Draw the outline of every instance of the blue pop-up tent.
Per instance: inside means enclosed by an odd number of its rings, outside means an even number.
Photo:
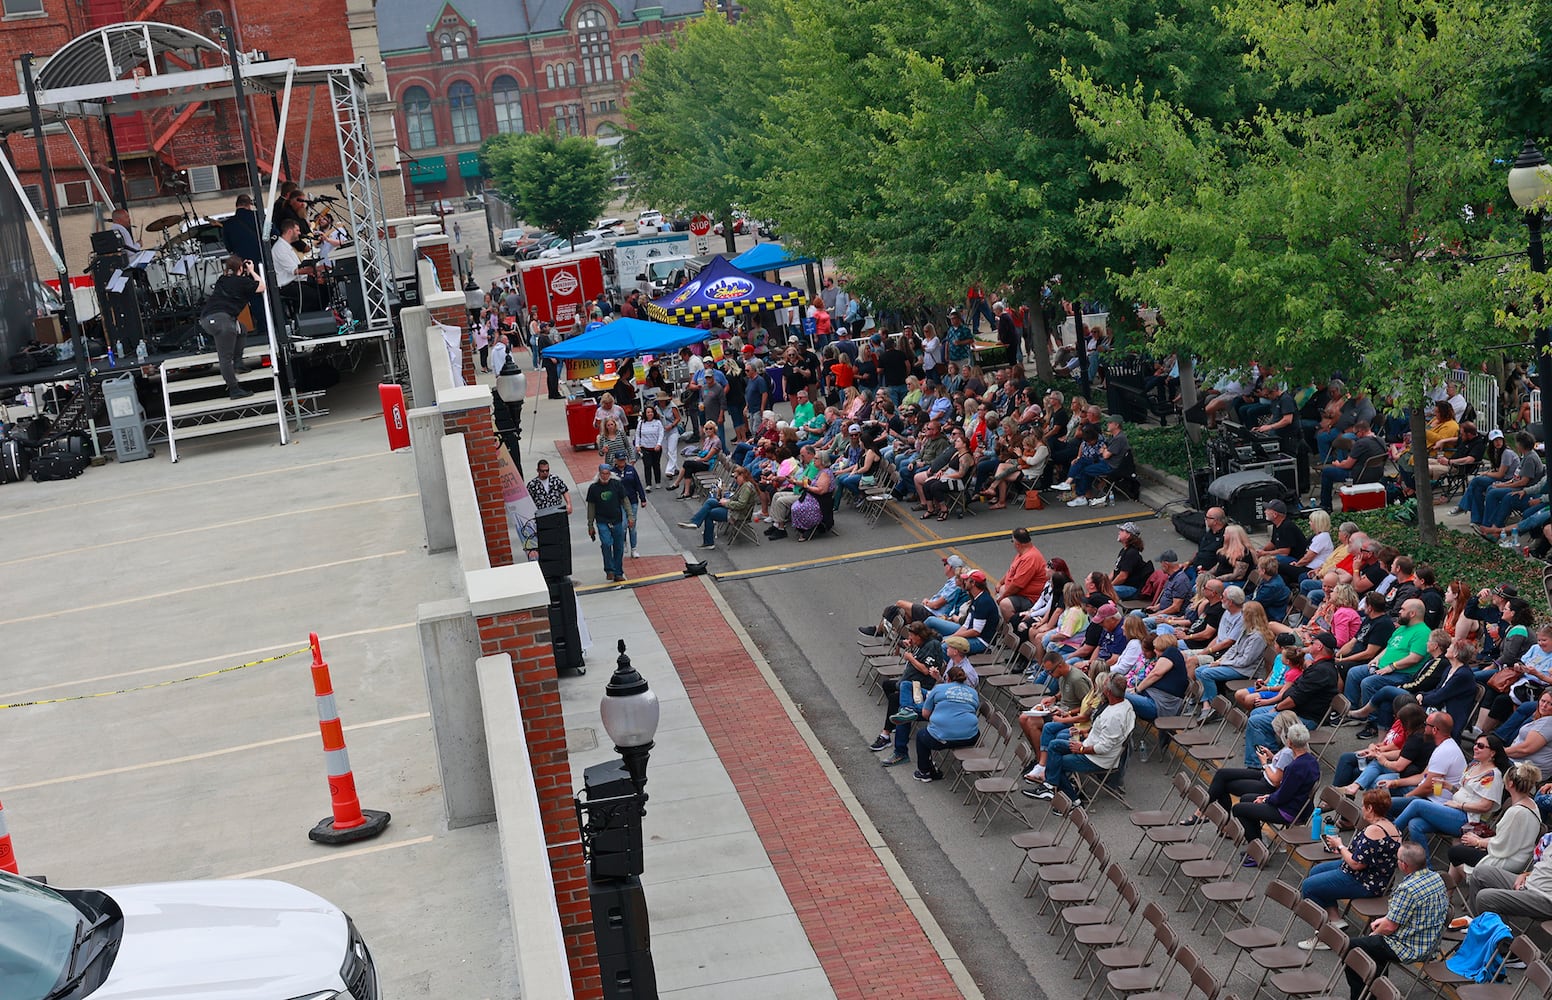
[[[709,335],[706,330],[628,318],[620,318],[577,336],[542,349],[543,356],[556,360],[579,359],[606,360],[662,354],[703,341]]]
[[[647,305],[648,315],[661,322],[692,323],[703,319],[716,320],[727,316],[750,315],[799,304],[805,297],[802,291],[754,278],[735,267],[724,257],[719,255],[691,280],[682,287]]]
[[[816,263],[815,258],[804,256],[792,257],[778,241],[758,244],[731,260],[731,264],[740,270],[750,274],[756,274],[779,270],[785,267]]]

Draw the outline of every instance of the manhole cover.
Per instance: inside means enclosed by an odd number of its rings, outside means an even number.
[[[568,752],[573,753],[587,752],[597,748],[599,744],[596,730],[590,727],[574,729],[568,729],[566,732]]]

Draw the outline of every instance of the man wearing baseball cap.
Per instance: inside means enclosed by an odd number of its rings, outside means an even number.
[[[969,599],[969,593],[961,584],[959,577],[964,567],[964,560],[956,554],[940,557],[946,580],[934,595],[913,602],[907,599],[898,600],[881,611],[881,620],[878,626],[862,626],[857,630],[864,636],[875,637],[883,634],[886,622],[897,627],[904,622],[924,622],[935,614],[950,618],[958,613]]]
[[[1308,549],[1308,540],[1294,519],[1290,517],[1287,505],[1281,499],[1273,499],[1265,505],[1266,516],[1272,526],[1268,543],[1261,547],[1260,554],[1275,556],[1280,567],[1286,567],[1301,558]]]
[[[1332,701],[1340,691],[1341,679],[1334,665],[1334,655],[1339,643],[1330,632],[1320,632],[1311,637],[1308,649],[1309,660],[1303,672],[1278,702],[1256,708],[1250,714],[1245,733],[1244,767],[1257,768],[1260,764],[1257,748],[1263,746],[1274,752],[1280,748],[1271,722],[1279,711],[1292,710],[1312,733],[1326,715]]]
[[[969,603],[958,620],[938,615],[927,618],[926,624],[944,637],[961,636],[969,641],[969,652],[973,654],[985,651],[999,629],[1001,621],[997,603],[987,589],[987,578],[984,572],[976,569],[961,574],[961,580],[969,595]]]
[[[625,581],[622,564],[627,532],[627,520],[624,489],[613,477],[612,467],[608,464],[599,464],[597,480],[590,485],[586,494],[586,516],[589,537],[600,541],[606,579],[611,582]]]

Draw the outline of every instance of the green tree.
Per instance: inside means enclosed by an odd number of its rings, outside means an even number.
[[[1341,0],[1314,5],[1242,0],[1226,10],[1227,23],[1251,41],[1254,65],[1313,96],[1310,110],[1264,110],[1246,122],[1201,117],[1139,86],[1112,88],[1077,70],[1063,74],[1084,131],[1108,150],[1097,176],[1124,189],[1124,196],[1088,206],[1083,218],[1146,262],[1117,281],[1123,294],[1158,305],[1165,320],[1162,343],[1229,367],[1259,361],[1280,367],[1290,381],[1354,369],[1393,409],[1410,408],[1418,466],[1424,463],[1421,402],[1446,358],[1481,359],[1494,323],[1495,265],[1473,265],[1470,256],[1524,245],[1522,235],[1504,231],[1506,213],[1469,212],[1468,205],[1503,204],[1503,168],[1492,161],[1512,153],[1481,106],[1485,85],[1524,57],[1529,40],[1524,12],[1471,0],[1405,0],[1388,6]],[[1427,475],[1418,476],[1420,527],[1430,541],[1434,534]]]
[[[552,132],[521,134],[502,134],[486,140],[480,151],[483,166],[502,194],[526,221],[574,239],[577,233],[593,225],[608,201],[613,170],[608,157],[592,138],[578,136],[559,138]]]
[[[770,93],[781,86],[780,66],[771,54],[787,29],[782,6],[757,1],[736,24],[715,16],[702,17],[661,43],[645,48],[640,73],[633,82],[625,116],[632,127],[621,144],[632,179],[633,193],[640,200],[671,212],[705,212],[722,221],[728,252],[734,251],[733,212],[748,205],[756,183],[764,171],[763,150],[755,140],[763,126],[763,113]]]

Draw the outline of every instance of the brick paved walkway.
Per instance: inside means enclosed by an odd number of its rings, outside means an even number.
[[[699,580],[690,579],[640,588],[637,597],[672,659],[704,728],[732,780],[838,998],[848,1000],[900,994],[903,972],[912,998],[958,998],[962,996],[922,928],[909,918],[906,904],[813,755],[737,637]],[[887,915],[888,936],[880,936],[880,915]]]

